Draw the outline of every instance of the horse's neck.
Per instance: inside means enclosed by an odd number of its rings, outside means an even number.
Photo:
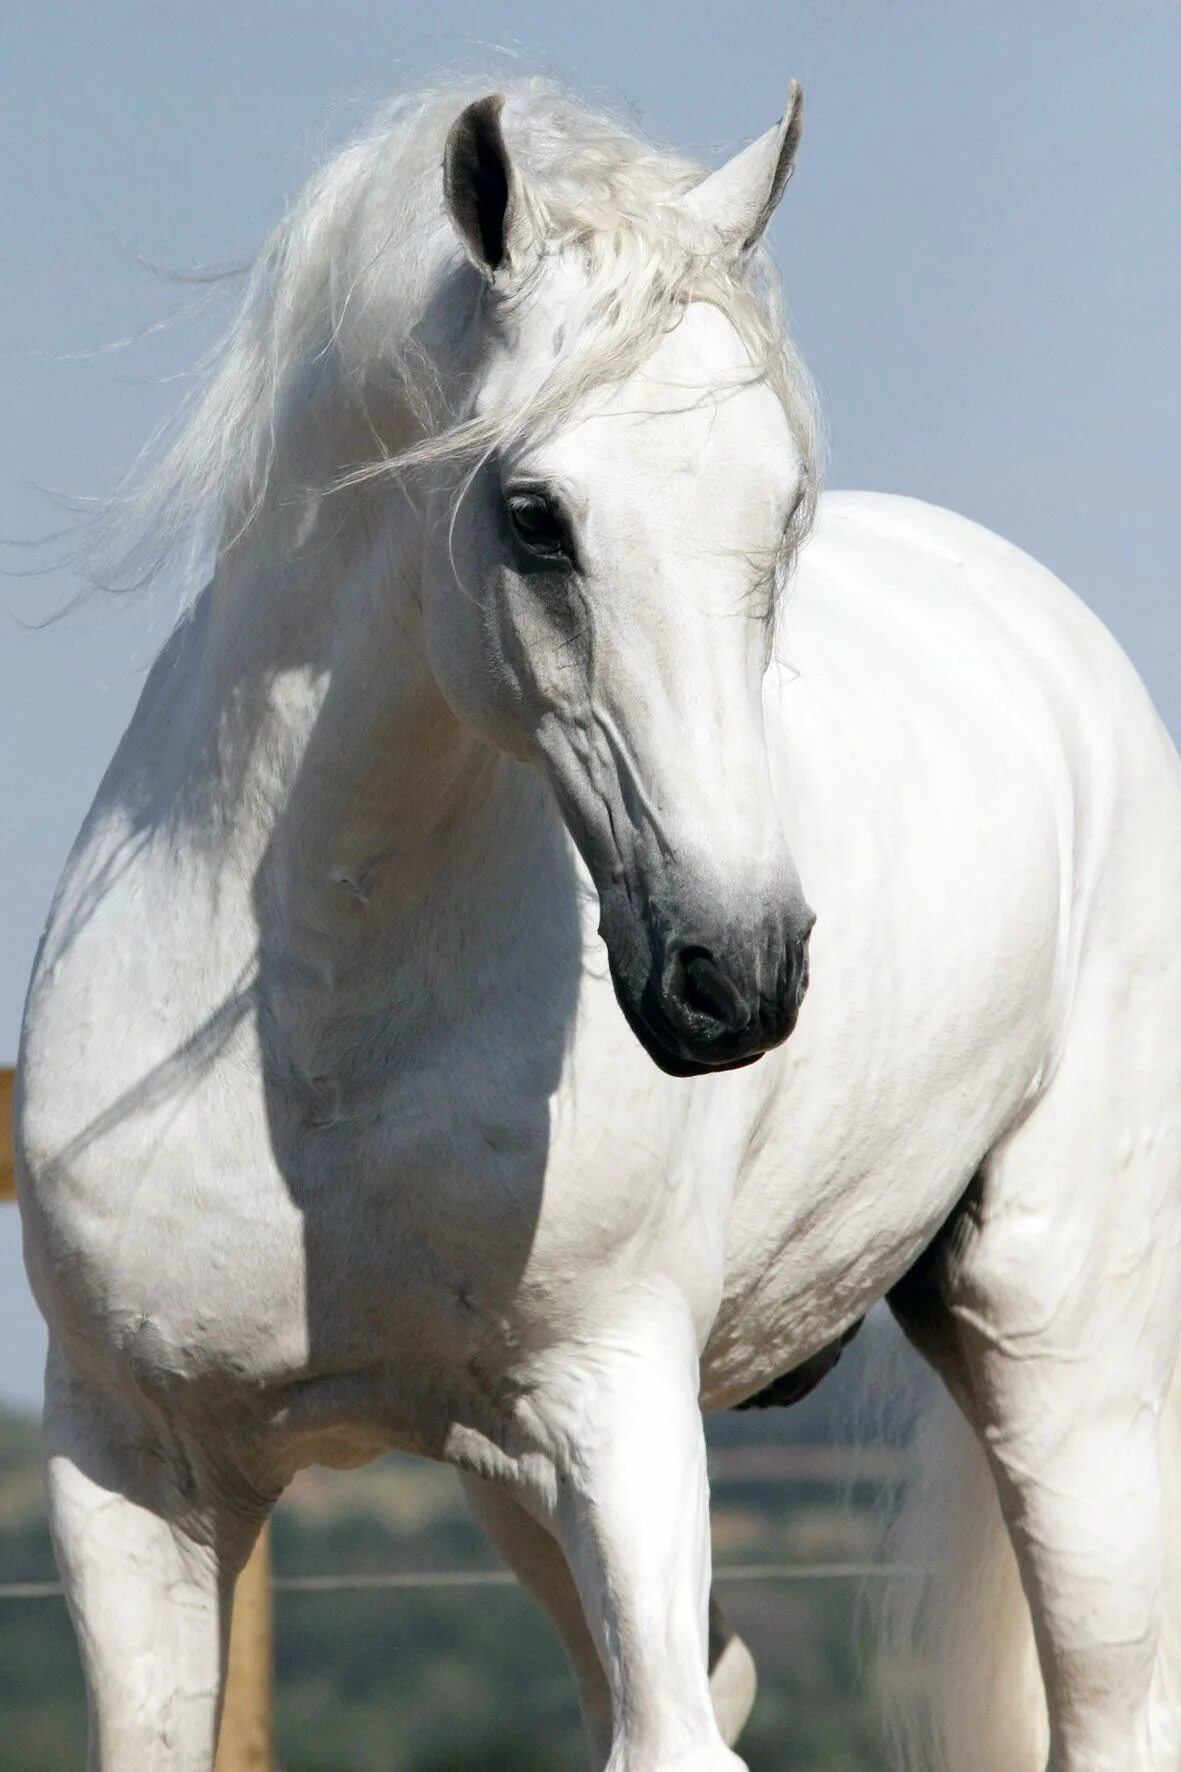
[[[233,874],[250,883],[247,916],[256,938],[260,978],[287,1026],[301,1019],[296,999],[330,996],[346,1011],[351,998],[399,993],[399,971],[422,978],[450,949],[506,939],[497,921],[512,918],[520,872],[554,847],[554,820],[533,772],[498,757],[461,727],[443,701],[424,661],[417,630],[418,529],[408,503],[386,490],[380,509],[371,500],[277,503],[248,542],[228,555],[212,587],[202,669],[205,730],[212,740],[212,790],[222,798]]]

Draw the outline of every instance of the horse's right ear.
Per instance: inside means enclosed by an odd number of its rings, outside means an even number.
[[[493,93],[467,106],[450,128],[444,154],[444,191],[446,204],[464,251],[489,282],[499,287],[521,271],[531,242],[532,230],[517,175],[504,139],[500,120],[504,97]]]
[[[759,242],[789,180],[802,130],[802,94],[798,81],[790,81],[787,104],[781,122],[688,192],[684,201],[686,210],[706,232],[706,239],[724,251],[746,253]]]

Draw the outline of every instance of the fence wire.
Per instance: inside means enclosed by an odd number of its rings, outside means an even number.
[[[327,1593],[367,1591],[438,1591],[517,1586],[517,1577],[507,1570],[461,1570],[457,1571],[387,1572],[383,1571],[299,1576],[272,1576],[270,1586],[274,1593]],[[933,1572],[930,1568],[917,1564],[839,1561],[820,1563],[768,1563],[724,1564],[713,1568],[713,1581],[726,1582],[865,1580],[905,1575],[923,1576]],[[64,1597],[64,1588],[58,1581],[0,1582],[0,1601],[34,1601]]]

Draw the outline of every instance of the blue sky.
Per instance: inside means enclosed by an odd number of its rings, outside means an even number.
[[[1181,12],[1171,0],[990,0],[813,0],[789,5],[562,0],[564,4],[275,0],[61,0],[53,6],[6,6],[0,19],[3,272],[0,276],[0,537],[19,542],[60,525],[47,488],[90,497],[108,492],[187,385],[185,376],[225,316],[224,295],[126,349],[100,349],[177,315],[193,293],[142,269],[221,266],[247,259],[312,168],[383,96],[451,68],[541,67],[633,110],[656,137],[716,160],[776,119],[790,74],[804,81],[807,119],[797,173],[772,231],[797,335],[822,388],[832,441],[830,483],[903,491],[957,507],[1027,547],[1073,585],[1113,628],[1140,668],[1175,734],[1181,733],[1177,403],[1179,376]],[[167,599],[93,600],[55,627],[28,629],[73,592],[68,572],[0,580],[0,1060],[14,1057],[25,978],[58,869],[170,621]],[[36,1399],[44,1341],[23,1280],[14,1212],[0,1208],[0,1396]],[[21,570],[31,556],[21,546],[0,551],[0,567]]]

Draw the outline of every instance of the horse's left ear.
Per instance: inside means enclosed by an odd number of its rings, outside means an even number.
[[[505,97],[497,93],[469,104],[456,119],[448,134],[444,155],[444,190],[447,207],[465,253],[493,286],[501,285],[522,269],[531,241],[532,231],[518,177],[505,141],[500,120]]]
[[[691,190],[683,201],[687,211],[701,226],[716,247],[739,252],[749,251],[761,238],[789,180],[802,130],[802,92],[798,81],[791,80],[785,112],[780,122]]]

